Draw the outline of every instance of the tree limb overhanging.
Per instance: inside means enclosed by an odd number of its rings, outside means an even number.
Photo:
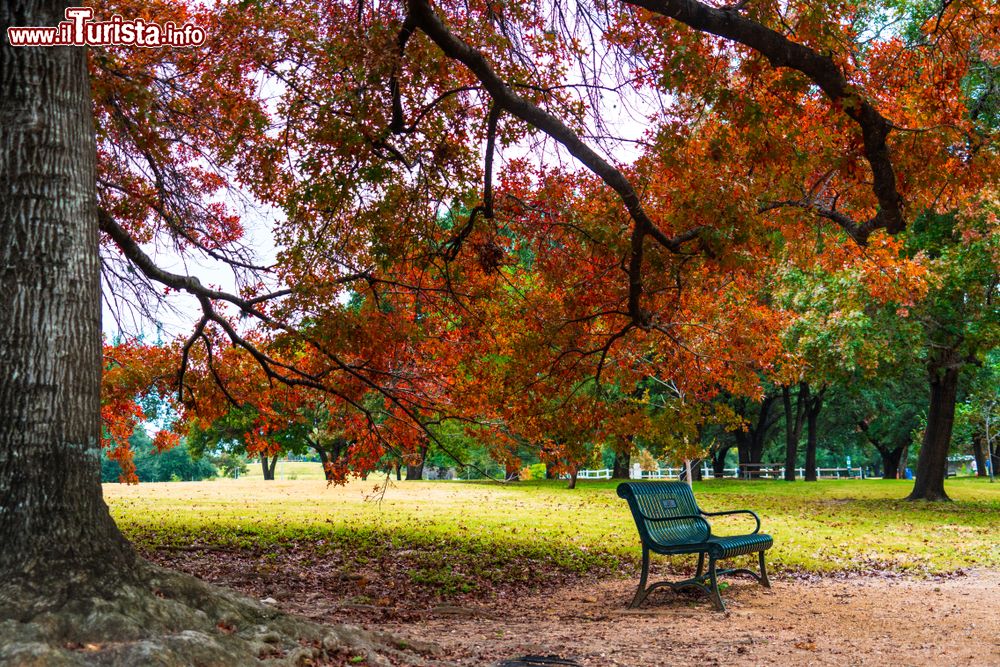
[[[792,68],[804,74],[814,83],[860,127],[862,135],[865,157],[872,169],[872,189],[878,201],[879,210],[871,219],[862,222],[852,221],[845,216],[826,216],[841,225],[859,244],[864,245],[871,233],[878,229],[893,233],[901,232],[906,225],[902,199],[898,191],[894,170],[886,141],[893,126],[848,80],[832,58],[802,44],[790,40],[782,34],[742,15],[737,11],[744,3],[733,7],[715,8],[695,0],[625,0],[629,4],[675,20],[696,30],[714,35],[746,46],[766,57],[772,66]]]
[[[640,308],[642,245],[647,235],[671,252],[679,254],[683,243],[697,237],[701,228],[695,228],[671,237],[657,226],[644,209],[637,191],[625,175],[592,149],[570,128],[558,118],[516,93],[496,72],[481,52],[474,48],[451,32],[426,0],[409,0],[407,22],[411,20],[450,58],[461,62],[476,76],[492,99],[495,106],[528,123],[561,144],[574,157],[615,191],[619,196],[634,223],[629,264],[629,311],[634,323],[648,328],[651,316]]]

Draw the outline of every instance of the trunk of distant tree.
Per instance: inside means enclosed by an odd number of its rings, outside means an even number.
[[[693,459],[690,462],[691,476],[692,481],[702,481],[703,478],[701,465],[704,459]],[[680,476],[679,476],[681,480],[687,480],[687,472],[686,467],[682,465]]]
[[[325,477],[327,481],[333,481],[332,468],[332,463],[330,454],[324,447],[314,444],[312,446],[318,454],[322,465]]]
[[[794,407],[791,398],[791,388],[787,386],[782,386],[782,398],[784,409],[786,443],[784,481],[795,481],[798,447],[804,423],[804,418],[806,411],[806,406],[810,399],[809,386],[806,382],[800,382]]]
[[[578,467],[573,467],[570,472],[570,480],[567,487],[569,489],[574,489],[576,488],[578,473]]]
[[[734,431],[737,444],[741,476],[757,479],[761,477],[761,470],[762,456],[768,433],[779,417],[770,411],[778,396],[766,396],[758,405],[756,421],[749,426],[746,431]]]
[[[400,461],[396,460],[394,463],[394,469],[397,482],[402,480],[402,475],[401,470],[402,466]]]
[[[818,432],[818,417],[822,409],[826,387],[824,385],[820,390],[812,395],[807,403],[806,411],[807,445],[805,461],[805,472],[804,477],[806,482],[814,482],[818,480],[816,460],[817,456]]]
[[[869,425],[868,420],[862,419],[858,424],[859,429],[865,436],[870,443],[876,448],[880,455],[882,463],[882,479],[895,479],[899,477],[901,460],[903,459],[908,444],[908,440],[898,441],[892,444],[886,444],[873,437],[869,429]]]
[[[418,453],[419,459],[413,463],[407,463],[406,470],[406,478],[408,481],[413,480],[422,480],[425,461],[428,450],[428,444],[424,444],[419,449]]]
[[[311,439],[309,441],[310,445],[319,455],[323,468],[325,477],[327,481],[335,481],[336,477],[334,470],[336,464],[340,461],[348,442],[344,439],[337,438],[330,443],[329,447],[321,446],[315,441]]]
[[[136,555],[115,525],[104,502],[100,482],[100,385],[102,361],[101,319],[94,137],[85,48],[14,48],[0,44],[0,285],[0,522],[0,618],[27,616],[59,607],[67,600],[116,589],[136,577]],[[4,26],[21,25],[55,26],[63,17],[64,2],[0,2],[0,22]]]
[[[990,469],[991,469],[993,478],[996,478],[1000,472],[1000,448],[998,448],[995,440],[991,452],[987,457],[991,464]],[[990,444],[988,440],[986,444],[988,452],[990,449]]]
[[[890,449],[880,449],[880,454],[882,462],[883,474],[883,479],[896,479],[900,477],[900,466],[903,454],[906,448],[905,446],[900,446]]]
[[[406,469],[406,480],[410,481],[415,480],[422,480],[424,464],[422,460],[420,463],[414,464],[407,464]]]
[[[917,464],[915,486],[907,499],[937,501],[949,499],[944,489],[944,483],[947,472],[947,458],[950,446],[954,420],[960,364],[953,353],[945,355],[943,359],[932,364],[930,371],[930,404],[925,431]]]
[[[629,451],[623,452],[615,451],[612,474],[612,479],[630,479],[631,473],[631,456]]]
[[[977,471],[977,476],[982,477],[988,477],[986,461],[987,462],[985,435],[983,432],[976,432],[973,436],[973,453],[975,458]]]
[[[263,454],[259,456],[264,480],[275,480],[275,475],[276,465],[279,458],[277,454],[270,458]]]
[[[520,478],[520,470],[518,461],[505,463],[505,477],[506,481],[518,481]]]
[[[713,454],[712,459],[713,477],[717,479],[723,478],[725,473],[725,464],[728,453],[732,446],[730,445],[720,445],[716,452]]]

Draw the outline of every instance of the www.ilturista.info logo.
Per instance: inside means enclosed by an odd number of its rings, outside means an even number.
[[[121,15],[114,15],[109,21],[93,21],[93,8],[85,7],[70,7],[65,10],[65,19],[55,27],[7,27],[7,35],[10,46],[94,46],[121,45],[145,47],[180,47],[199,46],[204,43],[206,36],[203,28],[187,23],[177,27],[173,21],[160,24],[146,21],[140,18],[125,20]]]

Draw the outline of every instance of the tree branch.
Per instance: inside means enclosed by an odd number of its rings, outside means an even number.
[[[905,228],[906,222],[886,139],[892,128],[891,123],[876,110],[874,106],[851,85],[831,57],[804,45],[790,40],[780,33],[742,15],[731,8],[715,8],[694,0],[625,0],[631,4],[675,20],[699,31],[715,35],[747,46],[766,57],[774,68],[788,67],[803,73],[813,82],[860,127],[864,145],[864,153],[873,173],[872,189],[879,203],[879,210],[873,218],[862,223],[851,221],[854,231],[850,235],[863,245],[874,230],[883,228],[890,233],[898,233]]]

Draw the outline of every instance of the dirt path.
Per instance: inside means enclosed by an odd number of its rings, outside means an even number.
[[[323,623],[351,623],[441,645],[441,663],[490,667],[502,660],[523,656],[556,654],[588,666],[723,665],[912,665],[1000,667],[1000,573],[983,568],[941,579],[904,578],[890,575],[792,578],[772,575],[772,590],[738,578],[723,594],[730,613],[718,614],[703,597],[688,598],[665,590],[654,591],[639,610],[627,610],[637,578],[632,565],[623,565],[618,577],[609,572],[601,579],[549,573],[547,594],[515,584],[495,586],[484,596],[482,583],[469,594],[441,596],[433,583],[414,585],[411,574],[416,565],[407,551],[393,552],[359,570],[345,570],[342,555],[319,555],[305,549],[278,549],[268,553],[227,549],[202,551],[166,551],[146,553],[165,566],[181,569]]]
[[[892,579],[880,577],[839,579],[777,580],[770,591],[748,583],[736,583],[725,592],[729,614],[714,613],[705,600],[691,601],[669,592],[655,591],[638,611],[624,609],[633,592],[633,583],[619,580],[559,590],[510,603],[476,608],[446,608],[417,621],[390,623],[381,627],[441,644],[446,652],[443,657],[464,665],[494,665],[498,660],[529,654],[556,654],[590,665],[870,665],[1000,666],[1000,573],[977,571],[947,580]]]

